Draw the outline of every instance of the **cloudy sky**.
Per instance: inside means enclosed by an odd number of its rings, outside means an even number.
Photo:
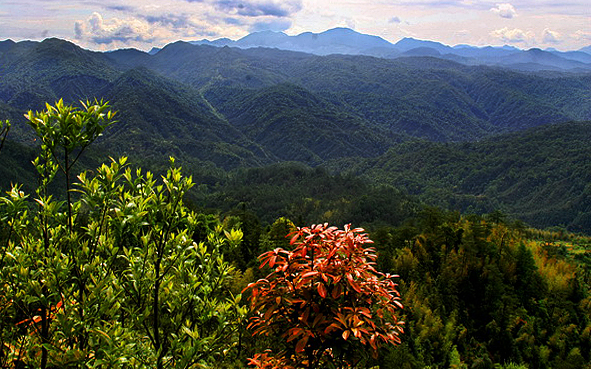
[[[534,47],[572,50],[591,45],[591,0],[512,0],[505,2],[470,0],[294,0],[108,0],[0,0],[0,40],[9,38],[17,41],[25,39],[41,40],[47,37],[57,37],[70,40],[86,48],[102,50],[130,47],[147,50],[154,46],[159,47],[177,40],[217,39],[223,37],[237,39],[255,31],[269,30],[282,31],[292,36],[307,31],[318,33],[335,27],[348,27],[360,32],[380,36],[393,43],[404,37],[438,41],[449,45],[468,44],[480,46],[509,44],[524,49]]]

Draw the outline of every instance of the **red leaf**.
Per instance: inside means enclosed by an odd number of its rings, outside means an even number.
[[[334,247],[336,248],[333,248],[330,252],[327,257],[327,259],[331,259],[336,254],[338,250],[338,248]]]
[[[300,277],[304,278],[307,278],[315,275],[318,274],[318,271],[310,271],[305,273]]]
[[[342,289],[341,284],[336,284],[333,289],[331,295],[333,299],[337,299],[342,296]]]
[[[358,312],[366,317],[371,319],[372,317],[370,310],[367,308],[362,307],[358,309]]]
[[[24,320],[23,320],[15,324],[15,325],[19,325],[30,321],[30,319],[26,319]]]
[[[348,273],[347,273],[346,277],[347,277],[349,284],[353,289],[359,293],[363,292],[362,291],[358,284],[354,282],[352,275]]]
[[[276,309],[277,306],[272,306],[274,307],[269,308],[265,313],[263,318],[264,320],[268,320],[274,313]]]
[[[384,317],[383,310],[384,309],[378,309],[377,312],[377,314],[379,318],[383,318]]]
[[[316,327],[320,322],[325,320],[323,315],[321,314],[317,314],[312,324],[312,327]]]
[[[303,311],[305,312],[301,315],[300,319],[302,322],[307,323],[309,315],[310,315],[310,307],[308,307]]]
[[[340,330],[338,324],[334,323],[333,323],[324,329],[324,335],[327,335],[334,331]]]
[[[336,320],[344,326],[342,327],[347,327],[347,321],[344,315],[340,313],[337,313],[337,315],[334,319]],[[333,324],[335,324],[334,322]]]
[[[346,340],[347,340],[350,335],[351,331],[347,330],[343,332],[342,335],[343,339]]]
[[[250,283],[240,292],[244,294],[245,291],[253,287],[254,287],[255,283],[253,282]],[[253,297],[257,295],[255,294],[258,294],[257,289],[253,289]]]
[[[305,336],[297,342],[295,350],[296,350],[296,354],[297,353],[303,352],[306,345],[310,336],[307,335]]]
[[[247,365],[250,365],[259,367],[261,366],[261,362],[260,361],[253,358],[248,358],[247,361],[248,359]]]
[[[377,348],[376,339],[375,341],[376,336],[374,335],[372,335],[370,339],[370,344],[374,350],[375,350],[379,349]]]
[[[327,290],[326,286],[322,283],[318,283],[318,291],[319,295],[323,298],[326,298],[327,296]]]
[[[296,338],[304,333],[304,330],[300,328],[293,328],[289,330],[289,334],[290,334],[287,340],[287,342],[290,342],[296,339]]]

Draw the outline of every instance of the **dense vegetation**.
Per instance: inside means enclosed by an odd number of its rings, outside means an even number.
[[[379,314],[379,301],[362,306],[364,288],[393,288],[392,281],[384,280],[387,285],[370,287],[372,250],[361,247],[370,240],[356,230],[337,231],[324,225],[300,229],[297,238],[285,239],[297,226],[285,218],[264,224],[243,203],[221,218],[192,211],[186,204],[197,204],[206,187],[188,196],[193,180],[183,176],[172,159],[160,182],[152,173],[130,168],[123,157],[73,178],[73,163],[111,121],[102,102],[89,103],[74,109],[60,102],[43,112],[26,114],[42,145],[33,162],[38,184],[31,195],[14,186],[0,200],[1,232],[0,364],[4,367],[244,367],[247,362],[256,367],[310,367],[333,364],[383,368],[466,367],[588,368],[591,349],[591,239],[562,232],[535,231],[497,211],[483,217],[423,207],[390,187],[374,187],[359,179],[330,175],[325,171],[293,164],[279,166],[273,171],[246,169],[239,177],[294,191],[300,197],[305,187],[316,197],[317,211],[364,198],[339,216],[353,218],[355,206],[368,206],[357,215],[368,214],[365,222],[377,252],[377,271],[396,274],[403,307],[396,320],[404,321],[404,333],[394,336],[371,325]],[[276,298],[292,298],[300,318],[289,317],[269,337],[250,337],[245,318],[247,308],[241,292],[254,299],[254,291],[267,300],[251,300],[256,311],[250,326],[266,333],[266,320],[277,318],[283,309]],[[292,296],[273,290],[287,277],[272,274],[291,267],[286,284],[294,275],[301,292]],[[273,356],[265,349],[281,347],[296,356]],[[330,298],[353,304],[352,310],[338,310]],[[373,358],[357,345],[366,343],[379,355]],[[303,211],[302,216],[330,218],[326,213]],[[266,252],[261,261],[272,269],[258,269],[257,255]],[[388,214],[388,204],[378,204],[388,198],[396,199]],[[248,288],[244,287],[271,272],[271,276]],[[350,197],[329,198],[333,190]],[[331,254],[345,259],[332,265]],[[386,212],[371,217],[373,207]],[[315,332],[314,325],[323,323],[327,327]],[[339,272],[345,260],[356,260]],[[62,181],[50,187],[61,171]],[[345,285],[337,289],[342,271]],[[287,205],[289,196],[275,201]],[[338,252],[343,245],[359,245]],[[326,320],[334,312],[336,321]],[[305,258],[308,253],[319,259]]]
[[[363,175],[376,182],[404,188],[411,194],[419,195],[422,200],[430,204],[470,213],[481,214],[499,209],[536,227],[562,226],[574,232],[591,232],[590,203],[591,161],[591,149],[588,144],[591,139],[591,122],[570,123],[540,127],[515,134],[503,135],[474,143],[441,144],[422,141],[405,143],[389,150],[385,155],[363,161],[358,159],[349,169],[349,175]],[[334,165],[337,170],[344,166],[338,162]]]
[[[382,261],[401,275],[401,288],[407,324],[402,346],[392,351],[381,363],[386,367],[422,367],[426,366],[488,368],[494,363],[521,363],[530,368],[586,368],[589,362],[590,340],[588,239],[583,241],[584,263],[577,264],[552,241],[529,239],[532,235],[502,223],[494,214],[486,219],[475,217],[461,217],[457,214],[427,209],[415,223],[403,228],[379,231],[375,235],[384,253],[393,257]]]
[[[188,139],[187,144],[177,148],[182,153],[186,146],[224,143],[233,155],[245,159],[253,155],[260,160],[277,160],[277,148],[266,147],[277,141],[298,149],[298,135],[281,135],[287,124],[296,122],[299,131],[314,129],[325,153],[310,150],[321,158],[342,146],[342,130],[348,132],[353,144],[373,145],[378,152],[406,135],[441,141],[460,141],[478,139],[493,134],[571,120],[591,120],[590,74],[527,74],[486,67],[471,67],[435,58],[403,58],[391,60],[370,57],[335,55],[323,57],[306,54],[267,49],[244,50],[193,45],[180,42],[168,45],[154,56],[131,49],[104,53],[89,52],[63,40],[49,39],[40,43],[26,42],[8,44],[0,53],[0,102],[11,109],[41,108],[44,102],[64,98],[66,102],[98,96],[114,101],[123,116],[131,115],[120,127],[124,132],[150,128],[134,137],[146,141],[151,138],[154,145],[167,145],[167,140]],[[209,156],[211,150],[193,150],[188,156],[212,161],[227,168],[238,164]],[[172,120],[151,119],[149,128],[137,117],[161,117],[170,112]],[[314,146],[295,154],[313,164],[317,158],[303,155]],[[204,136],[187,138],[187,130],[204,130]],[[357,156],[357,152],[349,147],[340,156]],[[120,152],[124,137],[111,143]],[[19,110],[9,110],[13,121],[19,117]],[[225,128],[215,132],[213,125]],[[150,136],[156,131],[162,136]]]
[[[122,50],[106,53],[89,52],[63,40],[49,39],[42,42],[3,42],[0,51],[0,119],[12,119],[11,143],[5,144],[6,159],[11,165],[1,167],[0,181],[7,187],[14,179],[28,186],[36,181],[24,167],[33,159],[34,136],[23,122],[23,111],[43,108],[45,102],[64,98],[66,103],[97,96],[112,101],[120,120],[91,150],[77,170],[95,167],[104,161],[92,152],[129,157],[132,164],[164,172],[167,166],[166,157],[173,154],[204,188],[200,186],[199,205],[227,210],[242,202],[267,222],[278,216],[299,217],[286,204],[308,201],[307,208],[319,198],[303,186],[300,190],[282,185],[277,188],[248,178],[242,187],[243,168],[263,168],[271,174],[280,162],[295,161],[314,167],[325,166],[333,173],[354,173],[349,178],[362,175],[373,183],[396,188],[382,191],[416,194],[426,203],[464,212],[485,213],[498,209],[537,227],[562,226],[572,231],[590,232],[587,155],[588,124],[562,124],[566,122],[591,120],[591,78],[589,74],[523,73],[487,67],[471,67],[445,60],[423,57],[388,59],[346,55],[319,56],[268,49],[235,49],[175,42],[153,55],[134,50]],[[344,201],[338,206],[335,200],[357,201],[355,193],[334,191],[331,205],[316,206],[317,213],[345,214],[328,218],[339,222],[354,221]],[[286,200],[272,199],[280,188],[295,195]],[[511,131],[517,134],[492,138]],[[324,221],[313,214],[310,221]],[[263,186],[258,191],[245,186]],[[307,172],[293,168],[294,174]]]
[[[191,173],[198,184],[191,192],[190,201],[201,209],[226,212],[236,209],[252,212],[264,223],[271,223],[279,217],[286,216],[300,224],[328,221],[332,224],[343,224],[350,221],[358,225],[380,222],[395,225],[415,213],[421,202],[466,213],[481,214],[499,210],[530,225],[542,228],[560,226],[572,232],[591,232],[589,194],[590,169],[588,160],[591,125],[587,123],[568,123],[542,127],[521,133],[500,136],[475,143],[450,143],[410,142],[397,146],[378,158],[334,160],[321,167],[311,168],[301,163],[287,162],[256,168],[241,168],[226,173],[210,163],[200,165],[182,160],[184,168]],[[7,140],[4,150],[4,160],[7,164],[0,168],[0,183],[5,189],[14,181],[22,182],[28,190],[32,190],[35,180],[30,162],[35,158],[34,150]],[[134,166],[146,166],[160,172],[166,169],[154,154],[149,158],[129,157]],[[88,156],[82,158],[85,169],[100,165],[99,153],[91,147]]]
[[[243,236],[238,229],[227,229],[215,218],[196,214],[183,205],[183,197],[193,184],[190,177],[184,177],[172,158],[167,173],[158,181],[152,173],[126,167],[126,157],[98,167],[95,173],[82,172],[75,181],[71,173],[74,163],[113,120],[113,115],[103,102],[83,103],[80,109],[66,105],[60,100],[55,106],[48,105],[44,112],[28,112],[27,119],[42,143],[34,164],[39,180],[34,194],[26,194],[15,184],[0,200],[0,236],[2,251],[0,262],[0,362],[1,368],[120,367],[188,368],[212,363],[234,355],[240,325],[245,309],[238,304],[240,298],[232,295],[229,284],[235,269],[223,258],[223,249],[233,249]],[[66,177],[61,197],[51,194],[49,187],[59,171]]]

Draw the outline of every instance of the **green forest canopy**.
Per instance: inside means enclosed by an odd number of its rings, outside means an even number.
[[[17,185],[0,199],[1,237],[0,361],[4,367],[98,366],[119,367],[193,367],[199,365],[214,367],[244,367],[248,356],[272,344],[275,337],[255,341],[244,329],[246,308],[240,294],[244,286],[267,273],[257,268],[256,255],[280,247],[289,247],[285,236],[295,225],[284,218],[263,225],[256,215],[238,206],[223,219],[191,210],[183,200],[192,183],[172,161],[161,179],[146,170],[132,169],[124,159],[113,160],[77,177],[69,176],[78,195],[70,198],[64,192],[68,184],[50,187],[57,172],[68,170],[66,157],[54,156],[50,142],[40,147],[35,165],[38,186],[26,193]],[[381,368],[466,367],[493,368],[496,363],[505,367],[552,368],[586,368],[591,358],[591,311],[589,238],[563,233],[528,229],[523,223],[508,221],[500,211],[487,216],[467,215],[421,206],[391,188],[364,187],[365,182],[345,177],[332,177],[325,171],[300,168],[308,185],[318,185],[317,192],[350,184],[350,199],[360,196],[378,200],[385,194],[397,199],[393,220],[366,221],[378,254],[377,269],[400,275],[399,286],[404,307],[400,319],[406,322],[400,345],[383,349],[379,358],[368,361],[367,366],[377,365]],[[282,181],[262,170],[243,173],[271,184]],[[281,175],[292,183],[302,176],[290,177],[296,168],[285,167]],[[78,153],[88,143],[84,140],[72,146],[72,152]],[[332,178],[335,182],[322,189],[324,178]],[[93,110],[81,110],[82,116],[92,117]],[[333,205],[350,201],[333,197]],[[320,196],[313,210],[323,208]]]

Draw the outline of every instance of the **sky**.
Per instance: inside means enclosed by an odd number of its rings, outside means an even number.
[[[180,40],[218,39],[224,37],[236,40],[252,32],[270,30],[295,35],[305,32],[319,33],[335,27],[347,27],[362,33],[376,35],[394,43],[405,37],[441,42],[447,45],[467,44],[477,46],[493,46],[510,45],[523,49],[536,47],[563,50],[575,50],[591,45],[591,0],[528,0],[504,2],[467,0],[243,0],[67,0],[0,0],[0,40],[42,40],[51,36],[69,40],[83,47],[94,50],[109,50],[121,48],[134,48],[146,50]]]

